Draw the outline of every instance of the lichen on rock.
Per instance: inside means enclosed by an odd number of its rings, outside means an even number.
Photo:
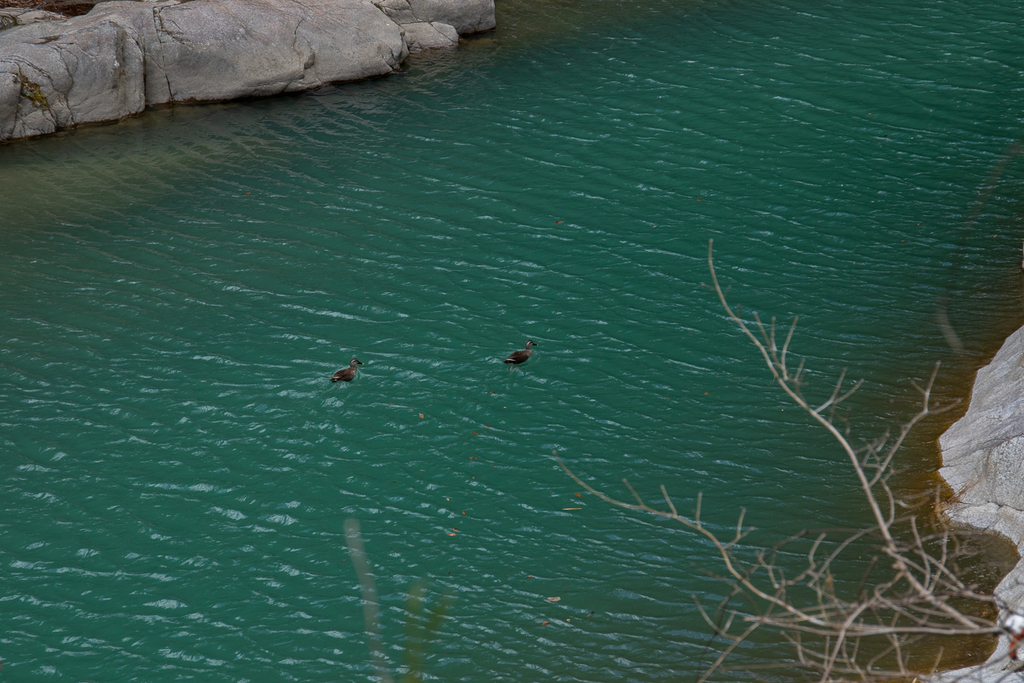
[[[30,100],[33,106],[39,109],[50,110],[50,105],[48,99],[38,83],[32,81],[22,74],[19,74],[19,79],[21,86],[21,92],[22,96]]]

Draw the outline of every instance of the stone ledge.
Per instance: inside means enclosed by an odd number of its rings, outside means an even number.
[[[456,46],[459,35],[494,28],[494,0],[166,0],[148,1],[116,0],[97,4],[87,15],[64,19],[45,13],[0,9],[0,55],[0,141],[46,134],[88,122],[111,121],[138,114],[149,106],[173,103],[218,101],[306,90],[334,82],[351,81],[388,74],[398,69],[411,50]]]
[[[967,413],[940,437],[943,465],[939,472],[954,491],[953,503],[947,508],[947,514],[954,522],[1002,534],[1017,546],[1018,552],[1024,555],[1024,328],[1020,328],[1007,339],[991,363],[978,371]],[[944,673],[930,678],[936,683],[995,683],[1009,680],[1014,662],[1008,659],[1008,640],[1002,636],[994,653],[984,665]],[[1024,560],[999,583],[995,592],[997,599],[1017,613],[1024,611]]]

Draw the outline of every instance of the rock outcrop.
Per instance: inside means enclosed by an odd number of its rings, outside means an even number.
[[[37,10],[22,8],[15,8],[0,8],[0,31],[17,26],[51,20],[64,20],[63,16],[56,13],[43,10]]]
[[[86,15],[65,20],[49,13],[0,10],[0,141],[45,134],[83,123],[115,120],[139,113],[148,106],[265,96],[314,88],[332,82],[350,81],[387,74],[397,69],[411,50],[455,46],[460,35],[494,28],[494,1],[490,0],[163,0],[155,1],[117,0],[99,3]]]
[[[999,533],[1011,540],[1024,556],[1024,327],[1008,338],[991,363],[978,372],[967,413],[940,438],[943,464],[940,473],[955,493],[947,512],[955,522]],[[1017,664],[1008,658],[1008,640],[1002,637],[995,652],[985,665],[942,674],[934,679],[948,683],[992,683],[1009,680],[1007,666]],[[1024,562],[1020,562],[998,585],[995,594],[998,601],[1018,613],[1024,612]]]

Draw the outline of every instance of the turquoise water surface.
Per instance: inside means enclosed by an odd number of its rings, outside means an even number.
[[[654,500],[662,483],[688,511],[701,490],[707,519],[728,526],[742,506],[765,544],[804,526],[852,525],[867,517],[840,451],[789,406],[707,288],[707,243],[714,237],[719,275],[745,313],[802,318],[794,347],[811,369],[809,394],[825,398],[841,367],[868,381],[851,405],[854,433],[866,437],[916,411],[910,384],[942,360],[941,395],[966,395],[972,372],[1021,321],[1022,73],[1024,6],[1018,2],[688,2],[660,0],[499,0],[499,28],[452,51],[415,55],[398,76],[290,97],[155,111],[135,120],[0,147],[0,681],[371,681],[357,581],[345,548],[344,519],[358,518],[383,600],[383,634],[392,663],[401,663],[406,590],[418,579],[456,598],[426,660],[433,681],[691,681],[718,652],[690,596],[713,601],[724,589],[701,568],[718,569],[713,549],[683,529],[612,507],[581,492],[550,458],[553,449],[594,485],[623,496],[622,476]],[[924,474],[939,465],[928,431],[903,463]],[[540,345],[528,364],[512,370],[500,361],[529,338]],[[350,385],[328,381],[354,355],[366,364]],[[954,350],[936,319],[944,310],[963,352]],[[750,648],[747,662],[779,657],[776,648]]]

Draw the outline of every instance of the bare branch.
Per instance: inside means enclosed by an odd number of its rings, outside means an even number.
[[[739,553],[738,546],[755,529],[744,526],[745,510],[741,508],[735,527],[724,538],[702,521],[702,494],[697,492],[693,518],[680,515],[664,484],[660,488],[667,510],[650,507],[626,479],[622,481],[636,503],[619,501],[583,481],[553,452],[556,462],[577,484],[611,505],[668,519],[700,534],[718,553],[725,572],[714,577],[730,587],[712,618],[695,597],[698,611],[717,637],[722,636],[727,643],[698,683],[707,680],[757,629],[765,626],[793,645],[796,665],[812,672],[821,683],[850,680],[877,681],[932,673],[939,667],[946,639],[997,634],[1000,627],[978,606],[1003,607],[962,580],[955,560],[966,552],[949,530],[941,526],[922,526],[915,515],[897,511],[911,508],[906,501],[897,499],[890,484],[894,460],[910,432],[925,418],[953,407],[932,405],[932,394],[940,364],[936,364],[924,386],[912,383],[922,398],[918,411],[896,431],[885,433],[855,449],[849,440],[850,422],[836,408],[863,386],[863,379],[844,392],[847,370],[842,370],[826,400],[814,408],[803,395],[806,371],[803,358],[793,373],[787,364],[798,319],[794,318],[779,349],[774,316],[767,326],[756,312],[750,325],[729,304],[714,267],[712,241],[708,243],[708,265],[715,293],[726,313],[757,350],[776,384],[811,420],[830,435],[852,469],[874,523],[864,528],[803,531],[770,548]],[[839,567],[853,562],[866,564],[858,583],[847,581],[850,571]],[[937,657],[911,657],[924,641],[939,647]],[[940,510],[941,500],[937,494],[929,509]],[[762,664],[747,669],[776,667]]]
[[[783,348],[781,356],[781,366],[783,374],[786,374],[786,360],[788,349],[794,333],[799,317],[795,316],[788,332]]]

